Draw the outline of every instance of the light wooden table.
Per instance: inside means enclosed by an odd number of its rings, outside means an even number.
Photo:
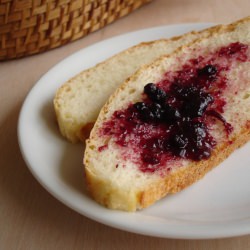
[[[249,15],[250,0],[229,0],[225,1],[213,0],[156,0],[126,17],[80,40],[55,50],[23,59],[0,63],[0,155],[0,249],[25,249],[61,249],[186,249],[224,249],[250,249],[250,236],[244,236],[225,239],[209,240],[184,240],[162,239],[138,235],[114,229],[100,224],[82,216],[63,205],[42,188],[31,174],[25,164],[20,153],[17,138],[17,125],[18,115],[22,104],[28,92],[40,77],[54,65],[72,53],[91,44],[116,35],[143,28],[176,23],[199,22],[229,22]]]

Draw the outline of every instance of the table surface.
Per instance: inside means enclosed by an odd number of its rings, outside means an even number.
[[[154,0],[153,2],[108,26],[77,41],[57,49],[41,54],[17,60],[0,63],[0,90],[1,100],[0,123],[0,150],[1,154],[0,161],[1,172],[0,179],[0,249],[121,249],[232,249],[250,249],[250,236],[245,236],[213,240],[181,240],[157,238],[139,235],[114,229],[91,220],[73,211],[58,201],[42,188],[29,171],[20,153],[17,138],[17,122],[22,103],[29,91],[39,78],[53,66],[72,53],[101,40],[120,34],[144,28],[177,23],[193,23],[204,22],[225,23],[233,21],[249,15],[250,0],[229,0],[225,1],[213,0]]]

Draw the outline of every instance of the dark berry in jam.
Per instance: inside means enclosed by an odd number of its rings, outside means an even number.
[[[154,84],[152,83],[148,83],[144,88],[144,92],[149,98],[151,100],[154,102],[160,103],[164,103],[166,101],[167,97],[167,96],[166,92],[158,87]]]
[[[143,115],[141,116],[145,115],[143,114],[148,112],[148,105],[144,102],[138,102],[133,105],[133,106],[138,113],[141,114]]]
[[[134,107],[137,112],[138,112],[139,116],[140,119],[146,122],[147,121],[153,121],[155,119],[154,115],[149,106],[149,105],[143,102],[138,102],[134,104]]]
[[[144,121],[145,122],[155,122],[164,121],[168,123],[172,123],[180,119],[181,115],[177,108],[173,107],[168,104],[151,103],[139,102],[138,102],[133,105],[135,109],[138,113],[138,117]]]
[[[172,148],[173,154],[182,158],[187,158],[197,161],[195,160],[207,159],[210,155],[211,151],[215,144],[215,142],[209,134],[208,129],[204,122],[194,121],[184,121],[179,124],[179,128],[175,131],[170,138],[169,142],[170,144],[170,148]]]
[[[147,108],[147,106],[145,102],[138,102],[133,105],[135,109],[139,112],[143,112],[143,110]]]
[[[171,137],[170,144],[172,146],[176,148],[177,149],[185,149],[188,145],[188,138],[184,136],[185,135],[181,133],[179,134],[175,134]]]
[[[150,103],[138,102],[134,104],[134,107],[135,109],[138,113],[139,118],[145,122],[157,122],[162,120],[163,119],[164,111],[161,105],[157,103]]]
[[[100,131],[101,135],[112,136],[112,141],[118,145],[123,151],[122,156],[138,165],[139,169],[144,172],[154,172],[164,168],[168,173],[174,163],[182,158],[196,161],[208,159],[211,155],[213,149],[217,144],[211,133],[213,126],[212,122],[214,118],[222,122],[229,140],[229,135],[233,128],[223,117],[224,107],[226,107],[226,100],[223,95],[224,91],[230,83],[227,77],[227,72],[232,68],[236,61],[245,62],[250,60],[247,52],[250,46],[239,43],[233,43],[212,52],[205,57],[200,56],[189,60],[176,71],[169,71],[165,73],[161,81],[155,84],[150,83],[145,86],[142,101],[134,104],[130,104],[127,109],[116,111],[110,120],[105,123]],[[106,149],[100,147],[100,151]]]
[[[192,98],[183,102],[182,112],[183,116],[194,118],[197,117],[202,117],[209,105],[213,103],[214,99],[209,93],[205,93],[205,92],[201,90],[194,93],[192,93]]]
[[[209,105],[211,105],[214,101],[214,99],[212,95],[207,92],[205,92],[202,88],[198,88],[192,85],[187,87],[185,86],[174,85],[173,87],[173,91],[177,98],[178,106],[180,106],[180,109],[182,116],[191,118],[200,117],[204,114]]]
[[[189,139],[189,142],[191,142],[196,145],[195,146],[199,147],[203,142],[203,141],[208,135],[208,130],[204,122],[194,121],[190,121],[192,122],[186,122],[184,123],[183,128],[184,132]]]
[[[199,85],[206,88],[210,88],[213,84],[214,82],[217,78],[219,73],[217,67],[215,65],[207,64],[207,65],[203,67],[198,69],[197,72],[197,80],[199,81]]]
[[[217,68],[213,65],[206,65],[205,67],[198,69],[198,76],[202,77],[206,77],[210,79],[215,77],[215,76],[217,72]]]
[[[193,85],[188,86],[184,86],[175,84],[172,87],[173,96],[174,94],[181,102],[181,100],[192,101],[192,99],[198,95],[200,90],[199,88]]]
[[[151,112],[153,113],[154,117],[154,121],[161,121],[163,119],[163,115],[164,111],[161,105],[157,103],[152,103],[150,106]]]
[[[168,123],[172,123],[175,122],[181,118],[181,115],[178,109],[167,104],[166,103],[163,107],[164,117],[163,119]]]

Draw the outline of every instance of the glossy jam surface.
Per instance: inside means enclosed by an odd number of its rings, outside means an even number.
[[[230,69],[232,64],[235,60],[243,62],[247,61],[247,52],[248,46],[240,43],[233,43],[211,54],[205,58],[201,57],[189,60],[179,71],[172,71],[166,72],[161,81],[157,83],[149,83],[145,85],[141,102],[131,104],[125,109],[114,112],[111,119],[104,123],[100,131],[100,136],[111,137],[115,144],[122,149],[128,149],[132,150],[133,158],[130,154],[123,153],[124,158],[132,159],[137,164],[141,171],[148,172],[153,172],[167,165],[166,162],[174,161],[181,158],[197,161],[209,158],[216,143],[215,139],[211,135],[209,129],[209,117],[212,117],[223,124],[227,135],[231,134],[233,127],[225,119],[223,116],[224,109],[226,102],[222,95],[223,91],[227,88],[228,82],[226,74]],[[106,149],[106,144],[99,148],[100,152]]]

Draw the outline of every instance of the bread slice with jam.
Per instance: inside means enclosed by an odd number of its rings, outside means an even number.
[[[129,211],[133,211],[147,207],[168,194],[178,192],[203,177],[206,173],[225,159],[235,150],[250,140],[250,17],[226,26],[218,26],[207,37],[199,39],[185,46],[181,47],[171,54],[163,56],[149,65],[142,67],[116,90],[102,109],[87,141],[84,159],[86,178],[89,191],[93,198],[99,203],[109,208]]]

